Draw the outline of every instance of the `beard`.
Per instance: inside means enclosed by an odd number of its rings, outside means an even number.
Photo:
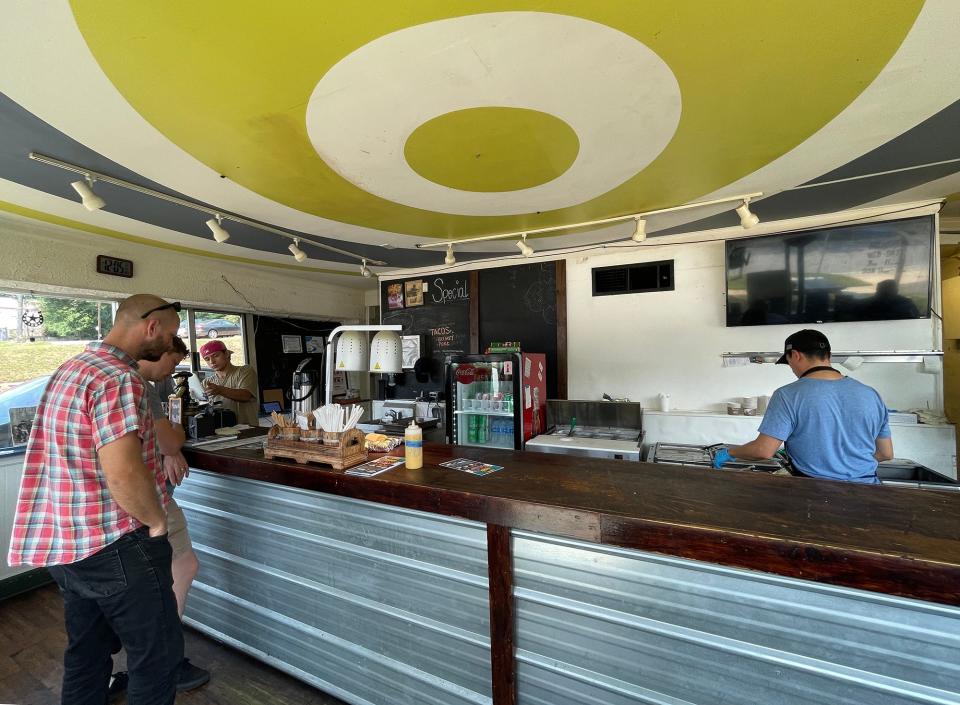
[[[171,340],[164,340],[164,336],[160,336],[155,339],[144,342],[140,349],[136,359],[146,360],[152,362],[156,362],[160,360],[164,354],[170,351],[171,347]]]

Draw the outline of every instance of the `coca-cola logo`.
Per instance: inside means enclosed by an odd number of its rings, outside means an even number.
[[[472,365],[461,365],[463,366],[458,366],[455,374],[457,382],[461,384],[468,385],[474,382],[476,378],[476,368]]]

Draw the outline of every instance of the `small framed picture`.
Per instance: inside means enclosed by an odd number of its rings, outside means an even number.
[[[283,353],[303,353],[302,337],[298,335],[282,335],[282,349]]]
[[[401,336],[402,350],[402,369],[410,369],[414,368],[417,361],[421,355],[421,335],[407,335]]]
[[[387,307],[392,310],[404,308],[404,291],[402,283],[395,283],[387,285]]]
[[[10,429],[12,440],[12,446],[19,446],[26,445],[28,441],[33,423],[38,409],[35,405],[30,407],[12,407],[9,409]]]
[[[405,282],[404,286],[405,290],[406,306],[409,307],[421,306],[424,302],[422,281],[418,280]]]
[[[325,339],[323,336],[304,336],[305,344],[305,353],[321,353],[324,351]]]
[[[168,419],[173,424],[183,424],[182,399],[171,394],[168,400]]]

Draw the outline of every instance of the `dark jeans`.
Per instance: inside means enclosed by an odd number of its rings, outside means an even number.
[[[172,586],[172,551],[166,536],[151,538],[144,527],[126,535],[97,553],[73,564],[48,567],[50,573],[59,586],[65,602],[65,619],[68,644],[64,657],[64,672],[61,705],[106,705],[109,679],[113,667],[111,654],[118,651],[121,644],[127,653],[129,681],[127,699],[128,705],[169,705],[174,702],[178,672],[183,656],[183,636]]]

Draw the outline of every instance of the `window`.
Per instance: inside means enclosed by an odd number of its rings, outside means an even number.
[[[82,351],[88,342],[102,339],[112,327],[116,305],[111,301],[34,295],[0,291],[0,448],[24,441],[23,431],[28,432],[28,410],[37,406],[51,374],[65,361]],[[18,420],[15,428],[10,424],[13,416]]]
[[[178,333],[188,345],[192,352],[198,352],[203,345],[211,340],[221,340],[232,353],[231,362],[238,366],[246,364],[246,340],[243,315],[218,311],[195,309],[181,311],[181,326]],[[210,369],[201,358],[199,362],[201,372]],[[190,314],[193,319],[192,340],[190,335]]]

